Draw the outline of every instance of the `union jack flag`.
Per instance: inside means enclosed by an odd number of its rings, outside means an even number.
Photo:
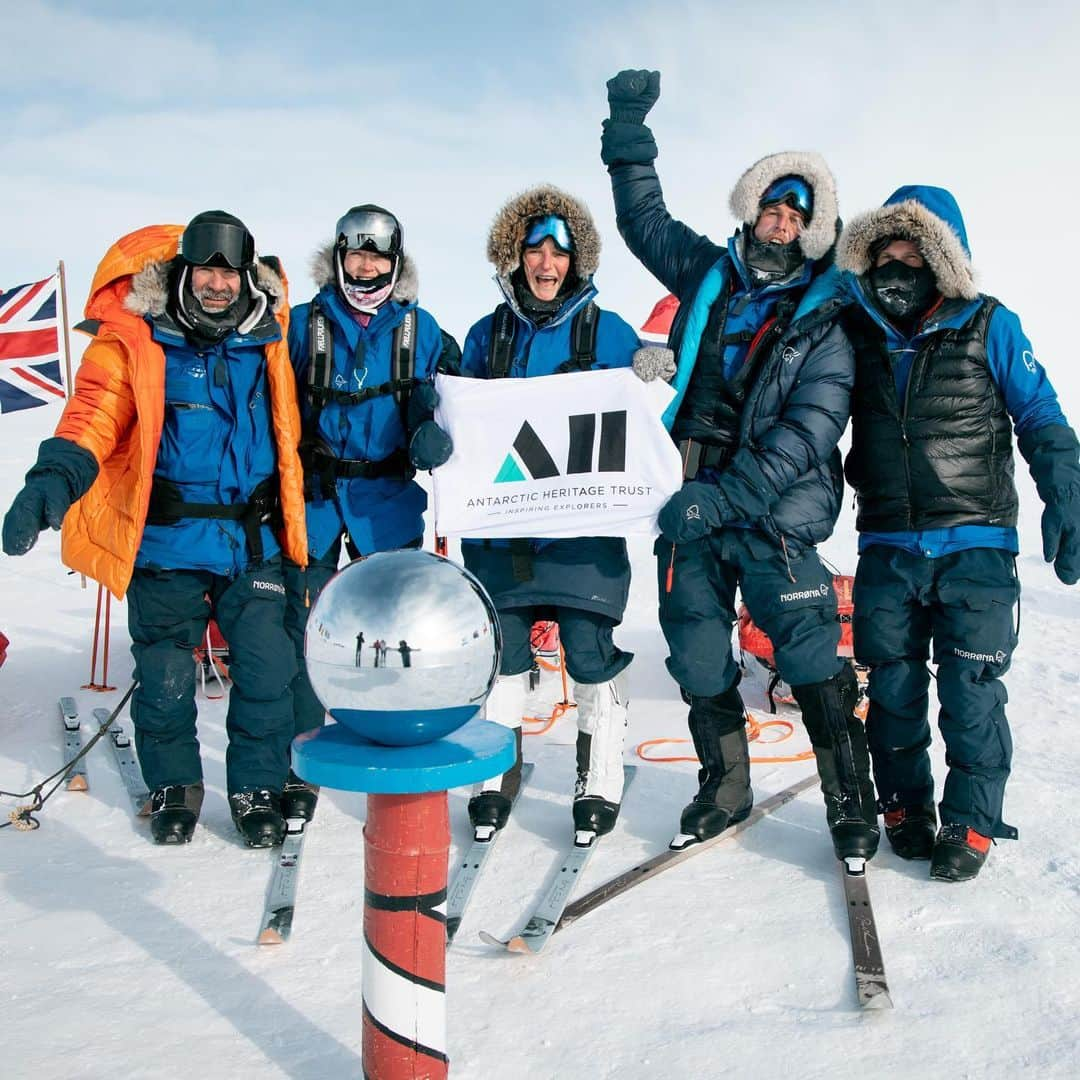
[[[57,274],[43,280],[0,291],[0,414],[40,406],[66,397],[59,352],[57,309]]]

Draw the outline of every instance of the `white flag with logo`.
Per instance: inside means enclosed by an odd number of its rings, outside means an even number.
[[[435,420],[450,433],[454,448],[451,458],[433,473],[436,530],[440,535],[485,538],[656,535],[656,515],[670,496],[682,486],[680,455],[660,419],[675,391],[660,379],[645,384],[628,368],[521,379],[481,380],[441,375],[435,381],[441,399]]]

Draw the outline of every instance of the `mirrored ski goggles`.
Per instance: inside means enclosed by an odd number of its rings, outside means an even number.
[[[570,254],[574,249],[573,240],[568,225],[564,219],[556,215],[549,215],[536,219],[527,226],[524,241],[524,247],[538,247],[549,235],[559,249]]]
[[[400,223],[393,215],[380,211],[355,209],[349,212],[338,221],[336,228],[336,245],[345,250],[365,250],[395,256],[401,253],[403,245],[403,233]]]
[[[224,265],[236,271],[252,265],[255,253],[253,237],[247,229],[239,225],[222,222],[200,222],[184,230],[180,242],[180,255],[192,266]]]
[[[806,221],[810,220],[813,207],[813,191],[809,184],[801,177],[792,175],[779,178],[768,186],[759,201],[759,209],[780,203],[785,203],[801,213]]]

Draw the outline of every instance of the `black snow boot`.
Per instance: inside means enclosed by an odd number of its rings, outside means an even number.
[[[708,697],[690,695],[684,689],[683,697],[690,705],[688,724],[694,747],[701,765],[698,775],[699,791],[680,815],[681,834],[704,841],[746,818],[754,804],[750,781],[749,752],[745,726],[745,709],[736,684],[721,694]]]
[[[593,832],[599,837],[611,832],[617,822],[621,805],[595,796],[587,796],[573,800],[573,818],[575,831]]]
[[[177,844],[190,842],[202,805],[204,794],[203,782],[189,785],[167,785],[157,789],[150,795],[150,827],[154,842],[160,844]]]
[[[516,755],[515,764],[505,773],[491,781],[485,782],[495,786],[482,790],[471,798],[468,804],[468,813],[473,829],[490,827],[496,831],[501,830],[507,823],[514,799],[520,789],[522,773],[522,730],[518,726],[515,730],[516,742]]]
[[[955,823],[942,824],[933,847],[930,874],[932,879],[951,882],[969,881],[977,876],[986,860],[992,840],[978,833],[967,825]]]
[[[250,847],[270,847],[282,843],[286,830],[286,823],[281,811],[281,801],[278,793],[265,789],[234,793],[229,796],[230,807],[234,823]]]
[[[306,822],[312,820],[319,796],[319,787],[302,781],[290,768],[281,796],[281,814],[286,819],[299,819]]]
[[[931,806],[901,807],[885,810],[884,819],[886,836],[892,849],[899,857],[909,860],[923,860],[930,859],[934,847],[937,822],[935,807]]]
[[[858,858],[869,859],[876,853],[880,838],[875,793],[870,771],[870,759],[864,725],[853,713],[858,699],[858,681],[850,665],[846,663],[837,675],[824,682],[791,687],[799,704],[814,752],[835,852],[838,859]]]

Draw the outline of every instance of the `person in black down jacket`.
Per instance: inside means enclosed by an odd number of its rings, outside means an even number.
[[[732,192],[731,207],[741,226],[723,248],[669,215],[654,164],[658,149],[644,118],[659,96],[659,72],[623,71],[607,83],[611,117],[604,122],[601,156],[611,175],[618,227],[629,248],[681,303],[668,341],[675,356],[634,364],[639,375],[668,377],[678,393],[664,418],[684,456],[686,484],[661,511],[657,546],[661,625],[671,652],[667,664],[689,706],[689,728],[701,764],[699,792],[682,814],[676,847],[712,836],[748,815],[752,804],[744,708],[737,687],[740,674],[729,647],[737,586],[752,616],[773,642],[778,672],[794,689],[815,753],[837,858],[870,858],[880,838],[864,728],[853,712],[859,691],[852,667],[836,655],[840,631],[832,582],[815,549],[834,529],[844,486],[837,443],[849,417],[854,355],[837,317],[845,302],[837,273],[828,266],[838,227],[834,179],[816,153],[790,152],[764,157],[744,173]]]

